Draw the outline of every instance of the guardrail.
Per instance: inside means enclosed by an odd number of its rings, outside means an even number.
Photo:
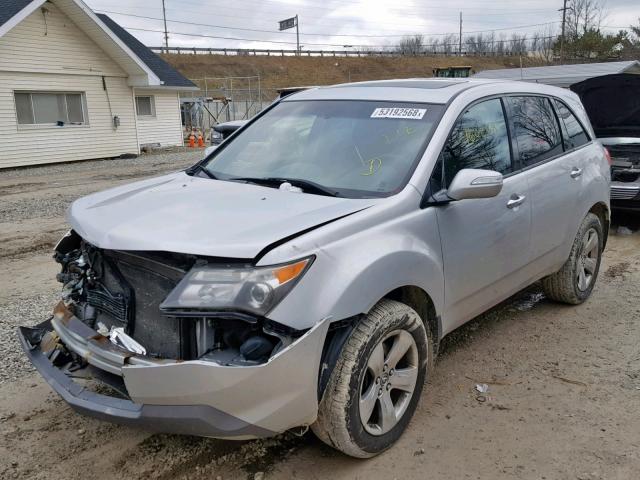
[[[458,52],[449,52],[425,51],[418,54],[402,54],[396,51],[387,50],[302,50],[299,52],[294,49],[258,49],[199,47],[150,47],[151,50],[157,53],[180,54],[208,54],[246,56],[323,56],[335,57],[339,56],[348,57],[377,56],[459,56]],[[472,52],[462,52],[462,56],[517,56],[521,53]]]

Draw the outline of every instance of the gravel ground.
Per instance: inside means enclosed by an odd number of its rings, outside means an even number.
[[[57,268],[49,253],[52,246],[68,228],[64,220],[64,215],[70,203],[79,197],[121,183],[184,168],[201,158],[202,150],[174,149],[145,155],[136,158],[79,162],[39,167],[8,170],[0,172],[0,260],[4,260],[2,271],[15,273],[12,279],[5,278],[0,291],[0,359],[0,383],[20,378],[27,372],[34,371],[21,353],[15,333],[16,324],[34,325],[47,318],[58,296],[59,286],[54,279]],[[24,277],[24,258],[35,256],[44,269],[34,275],[35,283],[26,289],[14,289],[16,278]],[[43,226],[54,225],[43,237]]]
[[[77,162],[62,163],[32,167],[8,169],[2,170],[1,176],[2,180],[11,179],[19,179],[22,184],[28,183],[28,178],[44,176],[48,177],[61,176],[68,174],[75,176],[83,172],[100,172],[110,174],[115,171],[126,172],[141,166],[146,169],[157,167],[165,167],[169,165],[180,165],[180,169],[184,163],[191,164],[202,157],[203,149],[191,149],[184,147],[174,147],[146,154],[142,154],[136,158],[119,158],[104,160],[93,160]]]
[[[0,173],[0,272],[0,364],[0,478],[36,479],[94,477],[109,479],[280,479],[429,478],[438,479],[624,480],[637,478],[640,471],[640,272],[640,216],[617,217],[617,222],[628,229],[613,228],[593,297],[580,307],[568,307],[547,301],[536,284],[446,337],[434,374],[425,391],[410,427],[394,448],[367,462],[348,458],[326,447],[308,433],[300,438],[288,434],[262,441],[232,442],[184,436],[154,434],[142,430],[115,425],[78,415],[55,394],[28,364],[16,341],[15,327],[39,323],[48,316],[61,287],[54,279],[59,267],[51,260],[51,248],[66,228],[62,215],[68,203],[79,196],[147,176],[183,168],[200,158],[201,152],[167,152],[134,159],[59,165]],[[490,385],[484,402],[477,401],[476,383]]]

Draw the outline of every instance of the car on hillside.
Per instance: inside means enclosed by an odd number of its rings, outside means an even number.
[[[298,433],[310,427],[322,441],[353,457],[372,457],[393,445],[407,427],[433,370],[441,339],[456,328],[534,282],[540,281],[549,300],[575,305],[586,301],[594,288],[609,230],[610,167],[577,96],[570,91],[542,85],[486,80],[414,79],[366,82],[310,89],[272,104],[209,155],[189,169],[117,187],[76,200],[67,214],[72,230],[55,246],[55,259],[61,266],[62,297],[50,319],[34,327],[21,327],[18,334],[26,355],[54,390],[77,411],[103,419],[172,432],[229,439],[268,437],[294,428]],[[577,147],[569,137],[568,121],[588,140]]]
[[[589,79],[573,85],[570,89],[579,95],[590,119],[597,138],[610,152],[612,181],[611,188],[611,204],[614,209],[640,211],[640,74],[612,74]],[[572,136],[572,142],[581,143],[589,140],[578,134]]]

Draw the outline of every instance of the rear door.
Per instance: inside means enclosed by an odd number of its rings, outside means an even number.
[[[531,206],[526,176],[517,172],[517,168],[512,159],[508,125],[505,119],[504,105],[502,98],[492,98],[471,104],[457,121],[442,152],[432,178],[436,190],[442,188],[446,189],[457,172],[464,168],[482,168],[497,171],[505,175],[504,185],[500,194],[494,198],[461,200],[437,207],[437,216],[444,259],[445,293],[445,316],[443,324],[446,333],[523,287],[523,270],[527,263],[530,236]]]
[[[528,179],[532,213],[530,258],[532,270],[536,273],[557,270],[560,262],[566,260],[563,247],[574,238],[573,228],[581,186],[582,171],[579,160],[579,154],[565,153],[559,120],[553,107],[551,99],[543,96],[510,96],[509,103],[515,149],[524,173]]]

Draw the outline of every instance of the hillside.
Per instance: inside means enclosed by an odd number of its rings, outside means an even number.
[[[433,68],[460,65],[471,65],[475,71],[490,69],[520,66],[518,57],[401,57],[325,57],[235,56],[197,54],[163,54],[164,58],[188,77],[200,83],[199,79],[217,77],[227,77],[260,76],[262,89],[267,93],[281,87],[305,85],[324,85],[351,81],[432,76]],[[525,59],[527,67],[540,64],[538,60]]]

